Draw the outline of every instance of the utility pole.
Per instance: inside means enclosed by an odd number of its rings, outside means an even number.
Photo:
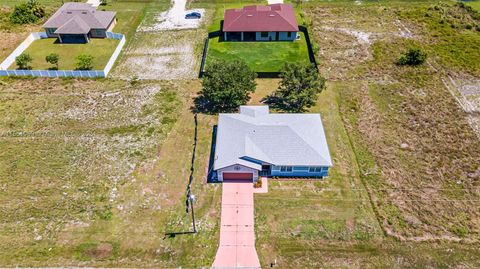
[[[195,195],[192,194],[189,196],[191,209],[192,214],[193,228],[194,233],[196,233],[197,232],[196,227],[194,211],[194,209],[193,205],[196,199]]]
[[[193,226],[193,232],[196,233],[197,233],[196,225],[195,220],[194,209],[193,205],[196,199],[195,195],[194,195],[189,192],[188,192],[187,196],[186,205],[186,212],[189,213],[189,207],[191,210]]]

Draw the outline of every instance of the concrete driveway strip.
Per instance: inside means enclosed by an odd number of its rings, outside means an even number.
[[[216,255],[213,268],[261,268],[255,246],[254,219],[253,194],[252,182],[227,182],[223,182],[222,203],[220,238],[220,243]]]

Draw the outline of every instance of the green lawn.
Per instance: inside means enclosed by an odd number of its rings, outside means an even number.
[[[259,72],[278,72],[286,62],[298,62],[309,63],[308,48],[303,33],[300,33],[301,39],[294,42],[220,42],[218,37],[210,39],[209,48],[207,57],[206,66],[212,61],[216,59],[231,60],[236,60],[241,59],[245,61],[252,70]],[[219,5],[214,13],[212,22],[207,29],[210,32],[218,31],[223,18],[225,9],[238,8],[248,5],[258,5],[258,3],[252,2],[244,2],[240,3],[228,3],[223,5]],[[300,10],[296,7],[297,20],[300,25],[304,24],[300,14]]]
[[[284,64],[288,62],[294,62],[309,63],[309,60],[307,46],[303,33],[301,33],[301,39],[293,42],[219,42],[219,38],[210,39],[206,65],[217,59],[228,60],[244,60],[252,70],[259,72],[276,72],[280,71]]]
[[[25,52],[29,54],[34,59],[30,66],[35,70],[45,70],[53,66],[45,61],[46,56],[51,53],[56,53],[60,55],[59,70],[71,70],[75,69],[75,64],[77,55],[84,54],[89,54],[94,56],[94,70],[98,70],[103,69],[110,58],[119,41],[114,39],[91,39],[89,43],[85,44],[63,44],[55,43],[57,39],[51,38],[34,41]],[[17,68],[16,64],[12,64],[9,69],[13,69]]]
[[[480,2],[479,0],[475,0],[473,1],[465,2],[466,4],[470,6],[474,9],[478,11],[480,11]]]

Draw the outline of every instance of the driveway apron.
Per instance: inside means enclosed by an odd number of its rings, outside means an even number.
[[[223,181],[222,204],[221,219],[220,238],[220,242],[213,265],[214,268],[261,268],[255,246],[254,219],[253,189],[252,182],[240,181]]]

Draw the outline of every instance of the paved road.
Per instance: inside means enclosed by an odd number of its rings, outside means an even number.
[[[220,237],[220,244],[216,254],[215,260],[213,266],[215,268],[261,268],[255,246],[254,219],[253,194],[253,187],[251,182],[223,182],[221,222]]]

